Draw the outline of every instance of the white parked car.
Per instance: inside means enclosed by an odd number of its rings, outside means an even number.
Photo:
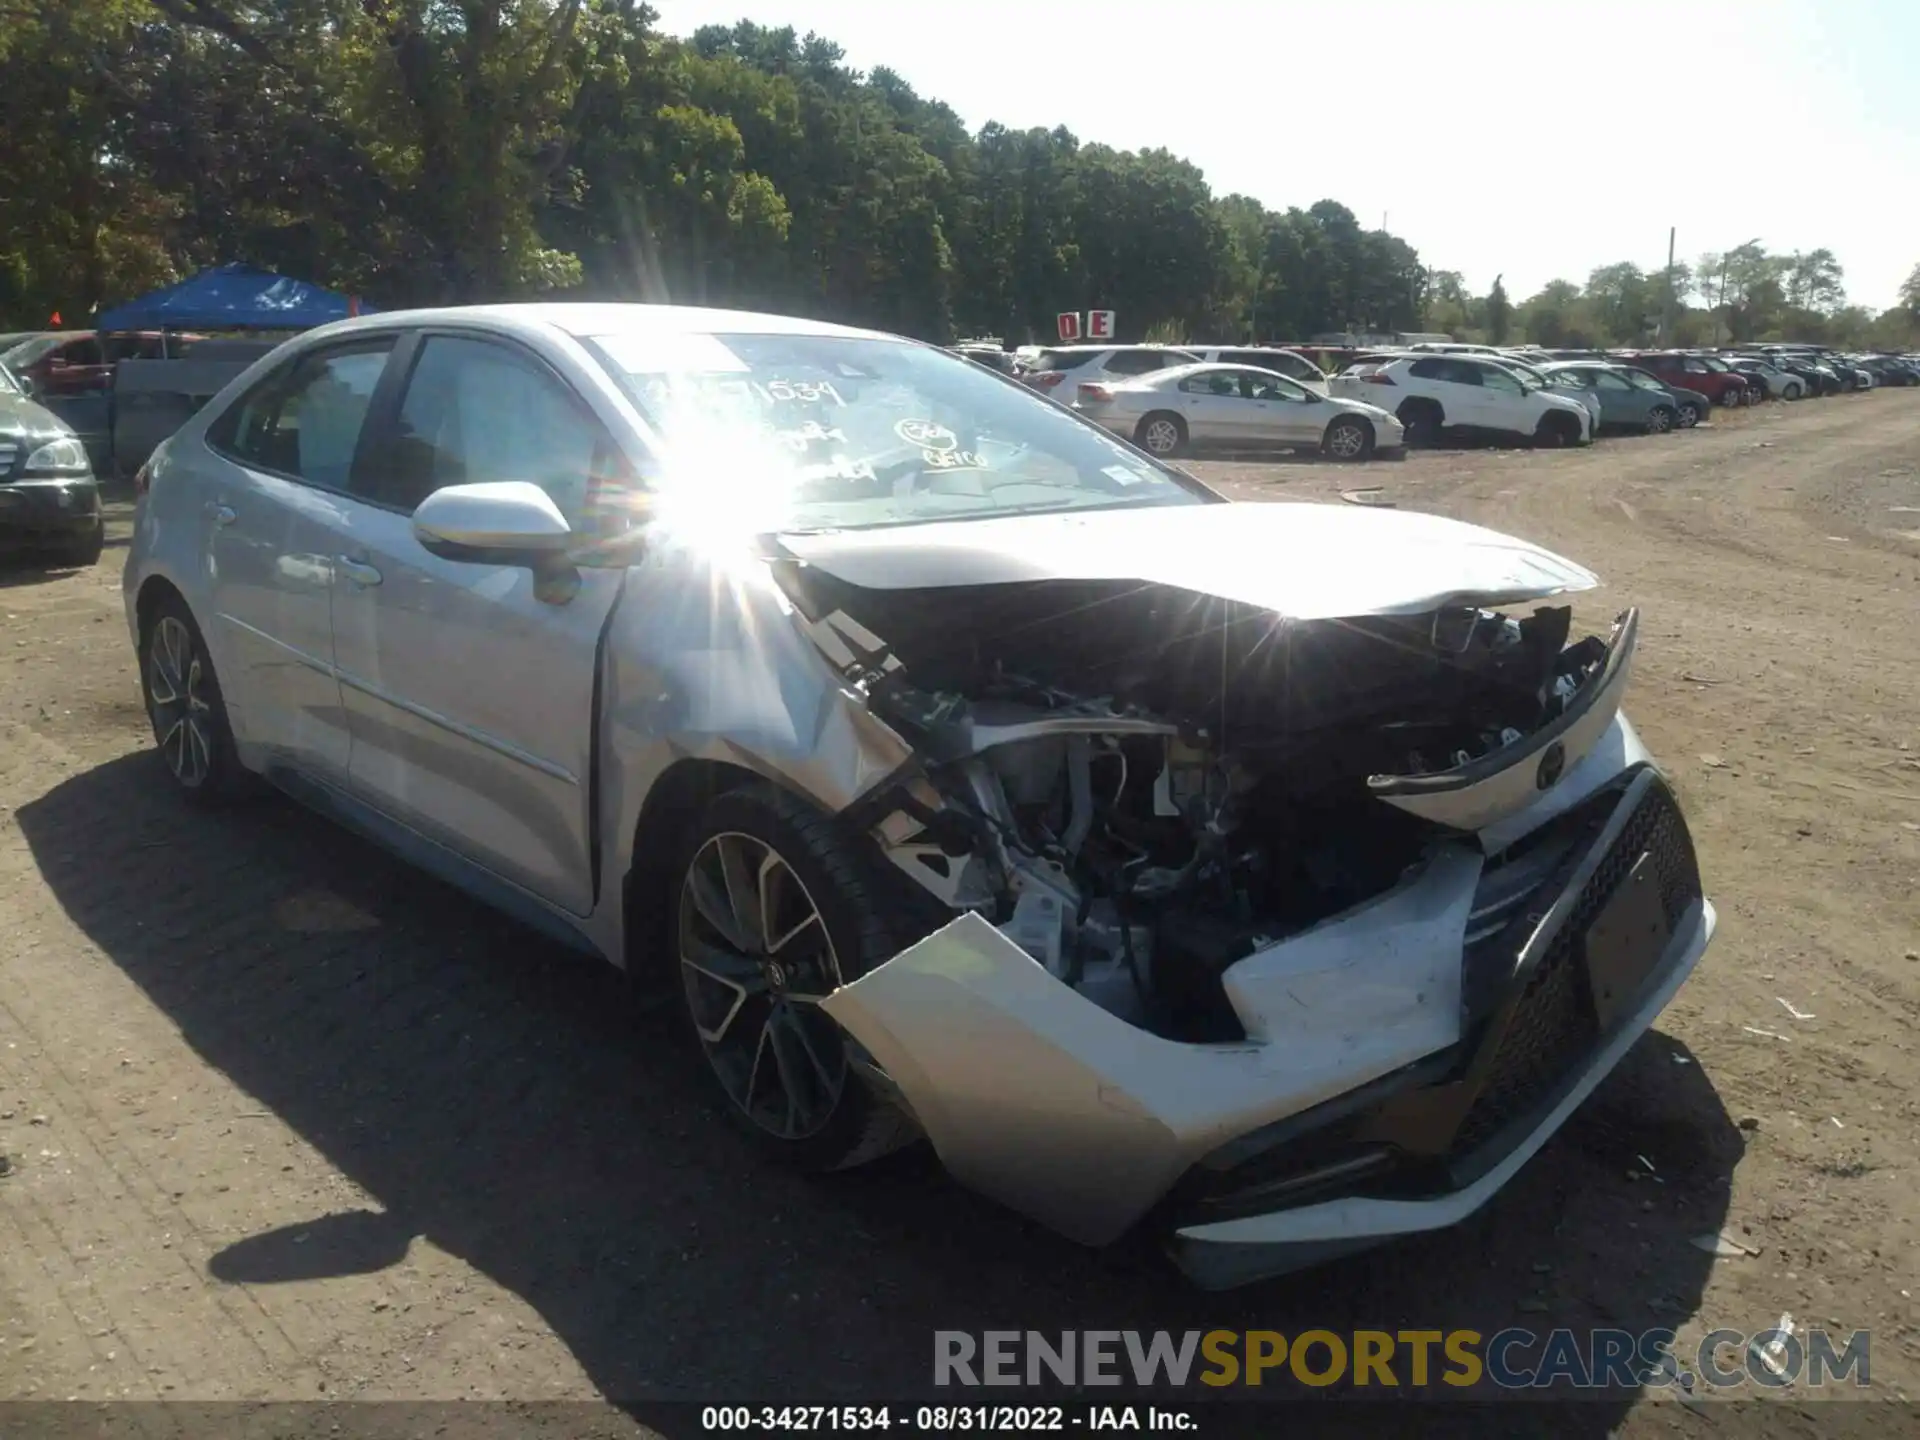
[[[1796,400],[1801,398],[1805,390],[1804,382],[1797,376],[1781,370],[1769,361],[1760,357],[1732,356],[1724,357],[1732,368],[1756,377],[1764,383],[1769,399]]]
[[[1282,348],[1249,346],[1245,347],[1187,347],[1200,361],[1239,366],[1278,373],[1320,393],[1326,393],[1327,373],[1306,356],[1296,351]]]
[[[1074,384],[1118,382],[1178,365],[1194,363],[1199,358],[1188,350],[1158,345],[1067,345],[1043,348],[1022,362],[1016,376],[1030,387],[1070,403]]]
[[[1271,371],[1223,363],[1181,366],[1125,382],[1079,384],[1073,402],[1076,410],[1156,455],[1167,456],[1209,446],[1233,448],[1278,447],[1316,450],[1338,460],[1362,461],[1377,453],[1404,454],[1404,428],[1391,413],[1367,402],[1346,397],[1336,399]]]
[[[1446,432],[1528,440],[1547,447],[1587,444],[1594,438],[1589,412],[1576,396],[1539,386],[1515,373],[1510,360],[1481,356],[1409,353],[1356,361],[1329,382],[1329,392],[1335,398],[1362,400],[1393,412],[1405,428],[1410,440],[1431,440]]]

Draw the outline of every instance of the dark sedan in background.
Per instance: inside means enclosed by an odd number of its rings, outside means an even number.
[[[98,561],[103,547],[104,525],[96,480],[84,445],[69,427],[31,397],[30,386],[0,364],[0,551],[28,550],[41,552],[55,564],[90,566]]]

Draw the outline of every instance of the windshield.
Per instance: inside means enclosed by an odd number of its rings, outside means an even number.
[[[9,394],[18,395],[22,393],[15,379],[4,365],[0,365],[0,394]]]
[[[1213,498],[1086,421],[1016,384],[942,351],[902,341],[836,336],[766,334],[597,336],[589,344],[661,438],[662,473],[649,479],[665,510],[677,508],[751,532],[854,529],[1044,511],[1207,503]]]
[[[53,349],[68,337],[64,335],[51,335],[28,340],[20,343],[0,355],[0,363],[12,368],[22,368],[32,364]]]

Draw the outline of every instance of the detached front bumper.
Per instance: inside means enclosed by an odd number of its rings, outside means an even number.
[[[22,480],[0,483],[0,543],[54,543],[91,532],[103,523],[97,483],[90,475],[67,478]]]
[[[1714,928],[1687,828],[1668,788],[1620,719],[1585,762],[1613,772],[1596,783],[1575,766],[1517,839],[1495,827],[1445,843],[1394,891],[1239,961],[1223,977],[1249,1038],[1215,1045],[1172,1042],[1126,1023],[1062,983],[980,916],[966,915],[823,1001],[894,1086],[956,1178],[1086,1244],[1104,1244],[1144,1221],[1167,1233],[1175,1260],[1203,1287],[1236,1285],[1466,1217],[1511,1178],[1647,1029],[1702,955]]]

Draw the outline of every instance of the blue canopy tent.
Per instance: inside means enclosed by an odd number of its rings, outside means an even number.
[[[168,330],[304,329],[372,310],[337,292],[241,263],[233,263],[202,271],[188,279],[100,313],[95,325],[99,331]]]

